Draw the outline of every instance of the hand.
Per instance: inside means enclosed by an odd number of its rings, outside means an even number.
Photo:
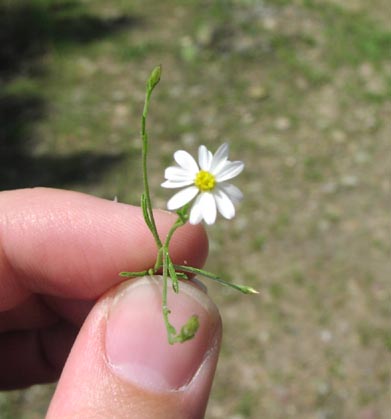
[[[139,271],[152,267],[157,253],[153,239],[145,225],[139,208],[100,199],[78,193],[48,189],[33,189],[0,192],[0,389],[17,388],[56,380],[61,376],[47,414],[47,419],[56,418],[203,418],[217,361],[221,336],[221,321],[217,309],[205,293],[188,283],[181,283],[179,295],[169,292],[170,321],[179,328],[192,314],[198,314],[201,326],[194,340],[172,346],[168,344],[161,311],[161,281],[146,278],[131,280],[121,284],[120,271]],[[203,227],[187,225],[177,231],[171,247],[171,255],[177,263],[201,267],[207,255],[207,240]],[[159,234],[164,237],[173,222],[172,214],[156,211]]]

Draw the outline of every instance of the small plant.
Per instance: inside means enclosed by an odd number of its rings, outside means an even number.
[[[197,224],[203,221],[209,225],[215,223],[218,211],[226,220],[235,217],[235,209],[234,204],[242,200],[242,193],[238,188],[227,182],[241,173],[244,167],[243,161],[228,161],[229,146],[223,143],[214,154],[203,145],[199,146],[198,163],[188,152],[181,150],[175,152],[174,156],[177,166],[168,167],[165,171],[165,181],[161,186],[165,188],[183,188],[170,199],[167,204],[168,210],[175,211],[178,217],[163,241],[159,236],[154,219],[148,179],[147,158],[149,147],[146,122],[151,95],[160,80],[162,67],[158,66],[152,72],[147,82],[145,100],[141,123],[142,155],[143,184],[144,190],[141,196],[141,206],[145,222],[152,234],[157,247],[157,257],[154,266],[147,270],[138,272],[120,272],[120,277],[136,277],[156,274],[162,271],[163,281],[162,310],[168,337],[169,344],[181,343],[193,338],[199,327],[199,320],[197,315],[191,316],[178,333],[169,320],[170,309],[167,305],[167,297],[168,283],[170,278],[175,293],[179,292],[179,280],[188,280],[188,274],[194,274],[203,276],[235,289],[245,294],[257,294],[256,290],[251,287],[229,283],[213,273],[197,268],[185,265],[177,265],[173,263],[169,253],[169,245],[175,231],[186,223]]]

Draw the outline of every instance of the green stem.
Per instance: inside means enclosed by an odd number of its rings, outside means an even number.
[[[163,259],[164,255],[162,254],[164,253],[163,246],[159,249],[157,256],[155,264],[153,269],[155,274],[157,272],[158,272],[161,267],[162,269]]]
[[[148,177],[147,157],[148,153],[148,137],[146,124],[150,101],[153,90],[160,80],[161,70],[160,66],[154,68],[147,82],[146,92],[141,122],[142,155],[143,193],[141,197],[141,205],[143,216],[147,226],[152,234],[158,249],[155,265],[149,269],[137,272],[122,272],[118,275],[122,277],[136,277],[157,274],[161,269],[163,274],[162,307],[164,321],[167,331],[168,341],[171,345],[178,342],[182,343],[194,337],[199,327],[199,320],[197,315],[192,315],[182,327],[178,333],[173,325],[169,322],[169,316],[171,312],[168,306],[168,282],[171,278],[173,291],[179,293],[179,279],[189,279],[185,272],[202,275],[247,294],[252,293],[257,293],[257,291],[250,287],[228,283],[212,273],[200,269],[182,265],[174,265],[169,254],[169,246],[175,231],[186,223],[189,218],[189,205],[186,205],[177,211],[178,218],[169,231],[165,239],[163,244],[158,233],[153,213],[152,201],[151,201]]]
[[[173,235],[177,229],[185,224],[180,217],[177,220],[171,228],[168,233],[165,240],[164,246],[168,249],[169,245]]]
[[[146,222],[153,236],[157,246],[160,250],[162,243],[157,231],[155,220],[153,215],[152,204],[150,194],[148,177],[147,166],[148,142],[148,137],[146,129],[146,120],[148,112],[151,95],[154,88],[157,84],[160,78],[160,67],[156,67],[151,74],[150,79],[148,80],[146,93],[142,117],[141,126],[142,148],[142,165],[145,206],[148,217],[148,221],[146,218]],[[156,76],[157,70],[159,73],[157,78]]]
[[[176,330],[173,325],[169,322],[169,315],[171,312],[168,307],[167,294],[168,296],[168,255],[163,251],[163,281],[162,304],[162,308],[163,316],[167,332],[168,338],[169,343],[171,344],[175,343]]]

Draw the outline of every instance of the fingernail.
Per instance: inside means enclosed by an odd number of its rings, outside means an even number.
[[[153,276],[128,281],[120,286],[112,301],[108,317],[106,331],[106,354],[108,362],[113,372],[123,379],[148,390],[161,392],[179,389],[191,382],[200,367],[217,344],[221,326],[219,313],[216,307],[206,294],[190,284],[181,282],[179,294],[175,294],[170,286],[168,296],[168,306],[171,311],[170,320],[178,332],[189,317],[195,314],[199,317],[200,327],[193,339],[183,343],[169,344],[167,338],[167,333],[162,314],[162,276]]]

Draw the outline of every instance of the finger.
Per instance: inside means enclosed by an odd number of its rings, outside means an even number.
[[[10,331],[23,330],[27,330],[39,328],[44,328],[57,322],[58,320],[63,319],[75,326],[80,327],[96,300],[81,300],[32,294],[29,298],[11,309],[6,311],[0,312],[0,333]]]
[[[180,294],[174,294],[170,286],[168,305],[171,310],[171,322],[178,328],[193,314],[199,315],[200,327],[194,339],[181,344],[169,345],[161,311],[161,278],[151,277],[131,281],[118,287],[101,300],[91,311],[79,334],[66,363],[48,412],[47,419],[58,418],[68,419],[114,417],[119,419],[128,417],[156,419],[175,418],[203,418],[216,366],[221,337],[221,320],[216,307],[204,293],[188,283],[180,283]]]
[[[0,192],[0,312],[11,309],[29,297],[30,293],[39,293],[62,297],[80,299],[95,299],[112,286],[120,281],[118,273],[125,270],[132,271],[144,270],[153,266],[156,256],[156,246],[151,235],[144,222],[140,208],[109,201],[78,193],[60,190],[39,188],[26,190]],[[203,227],[186,225],[175,234],[170,250],[173,259],[180,263],[199,266],[205,261],[207,250],[207,241]],[[175,219],[173,215],[158,210],[155,214],[159,234],[164,238]]]
[[[24,331],[17,331],[7,332],[0,334],[0,390],[8,390],[25,387],[35,384],[51,382],[57,380],[70,350],[78,332],[78,328],[66,322],[61,321],[49,327]]]
[[[32,295],[26,302],[11,310],[0,314],[0,390],[7,390],[25,387],[34,384],[45,383],[58,380],[67,356],[82,323],[93,306],[92,301],[68,300],[54,298],[50,299]]]
[[[35,328],[41,328],[49,326],[59,320],[55,313],[44,304],[39,296],[35,295],[31,295],[26,301],[11,309],[0,313],[0,333],[18,330],[27,330]],[[0,345],[0,354],[2,349]]]

